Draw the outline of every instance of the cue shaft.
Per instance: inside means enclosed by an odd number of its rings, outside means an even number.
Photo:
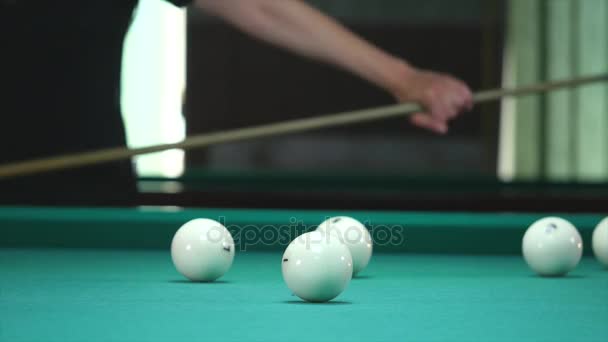
[[[205,147],[218,144],[306,131],[339,126],[409,115],[422,111],[421,105],[412,103],[406,103],[367,109],[351,111],[334,114],[250,127],[217,132],[192,136],[178,143],[163,144],[131,149],[122,147],[38,159],[11,163],[0,166],[0,179],[4,179],[46,172],[79,167],[127,159],[135,156],[175,149],[182,149],[186,150]],[[608,74],[601,74],[591,76],[536,84],[510,89],[498,89],[479,92],[475,93],[473,97],[474,103],[478,104],[497,100],[507,97],[515,97],[535,94],[564,88],[573,87],[600,82],[608,80]]]

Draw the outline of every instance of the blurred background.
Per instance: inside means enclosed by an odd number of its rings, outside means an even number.
[[[266,193],[316,188],[324,195],[330,187],[337,194],[355,195],[361,188],[411,194],[412,200],[430,188],[437,190],[500,192],[501,197],[521,190],[521,184],[533,189],[531,199],[549,191],[552,198],[564,198],[577,194],[586,198],[598,193],[604,198],[608,176],[608,86],[600,84],[478,106],[455,123],[448,137],[439,137],[410,126],[404,118],[218,146],[189,152],[173,151],[137,158],[140,186],[151,203],[165,202],[156,193],[181,193],[186,204],[188,191],[239,191],[264,188]],[[390,104],[394,99],[374,87],[335,68],[300,58],[244,36],[230,27],[195,10],[180,10],[156,0],[142,0],[126,44],[123,79],[123,110],[128,129],[129,144],[134,147],[177,141],[191,135]],[[420,67],[450,73],[466,81],[475,90],[515,86],[608,72],[608,3],[604,0],[429,0],[422,2],[414,0],[318,0],[310,2],[374,43]]]

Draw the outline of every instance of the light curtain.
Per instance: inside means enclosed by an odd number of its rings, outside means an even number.
[[[566,182],[599,182],[608,181],[608,85],[604,83],[572,89],[556,91],[536,96],[504,101],[501,120],[499,159],[499,176],[506,180],[536,180]],[[551,80],[565,79],[608,72],[608,0],[509,0],[508,5],[507,33],[504,69],[504,84],[510,87]]]

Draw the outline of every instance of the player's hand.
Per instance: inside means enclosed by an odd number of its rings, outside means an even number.
[[[451,76],[433,72],[409,67],[407,71],[402,74],[399,81],[392,91],[397,100],[401,102],[413,102],[418,103],[425,109],[424,112],[414,114],[410,117],[410,121],[416,126],[430,130],[440,134],[447,134],[449,122],[465,111],[470,111],[473,106],[472,92],[465,83]]]

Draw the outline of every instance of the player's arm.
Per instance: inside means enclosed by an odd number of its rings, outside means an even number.
[[[389,54],[354,34],[334,20],[299,0],[194,0],[197,5],[209,13],[223,19],[244,31],[260,39],[288,49],[298,54],[336,65],[353,73],[383,88],[400,101],[413,101],[422,104],[427,112],[412,116],[412,122],[417,125],[441,133],[446,133],[448,121],[472,106],[471,92],[463,82],[449,76],[418,69],[403,60]]]

